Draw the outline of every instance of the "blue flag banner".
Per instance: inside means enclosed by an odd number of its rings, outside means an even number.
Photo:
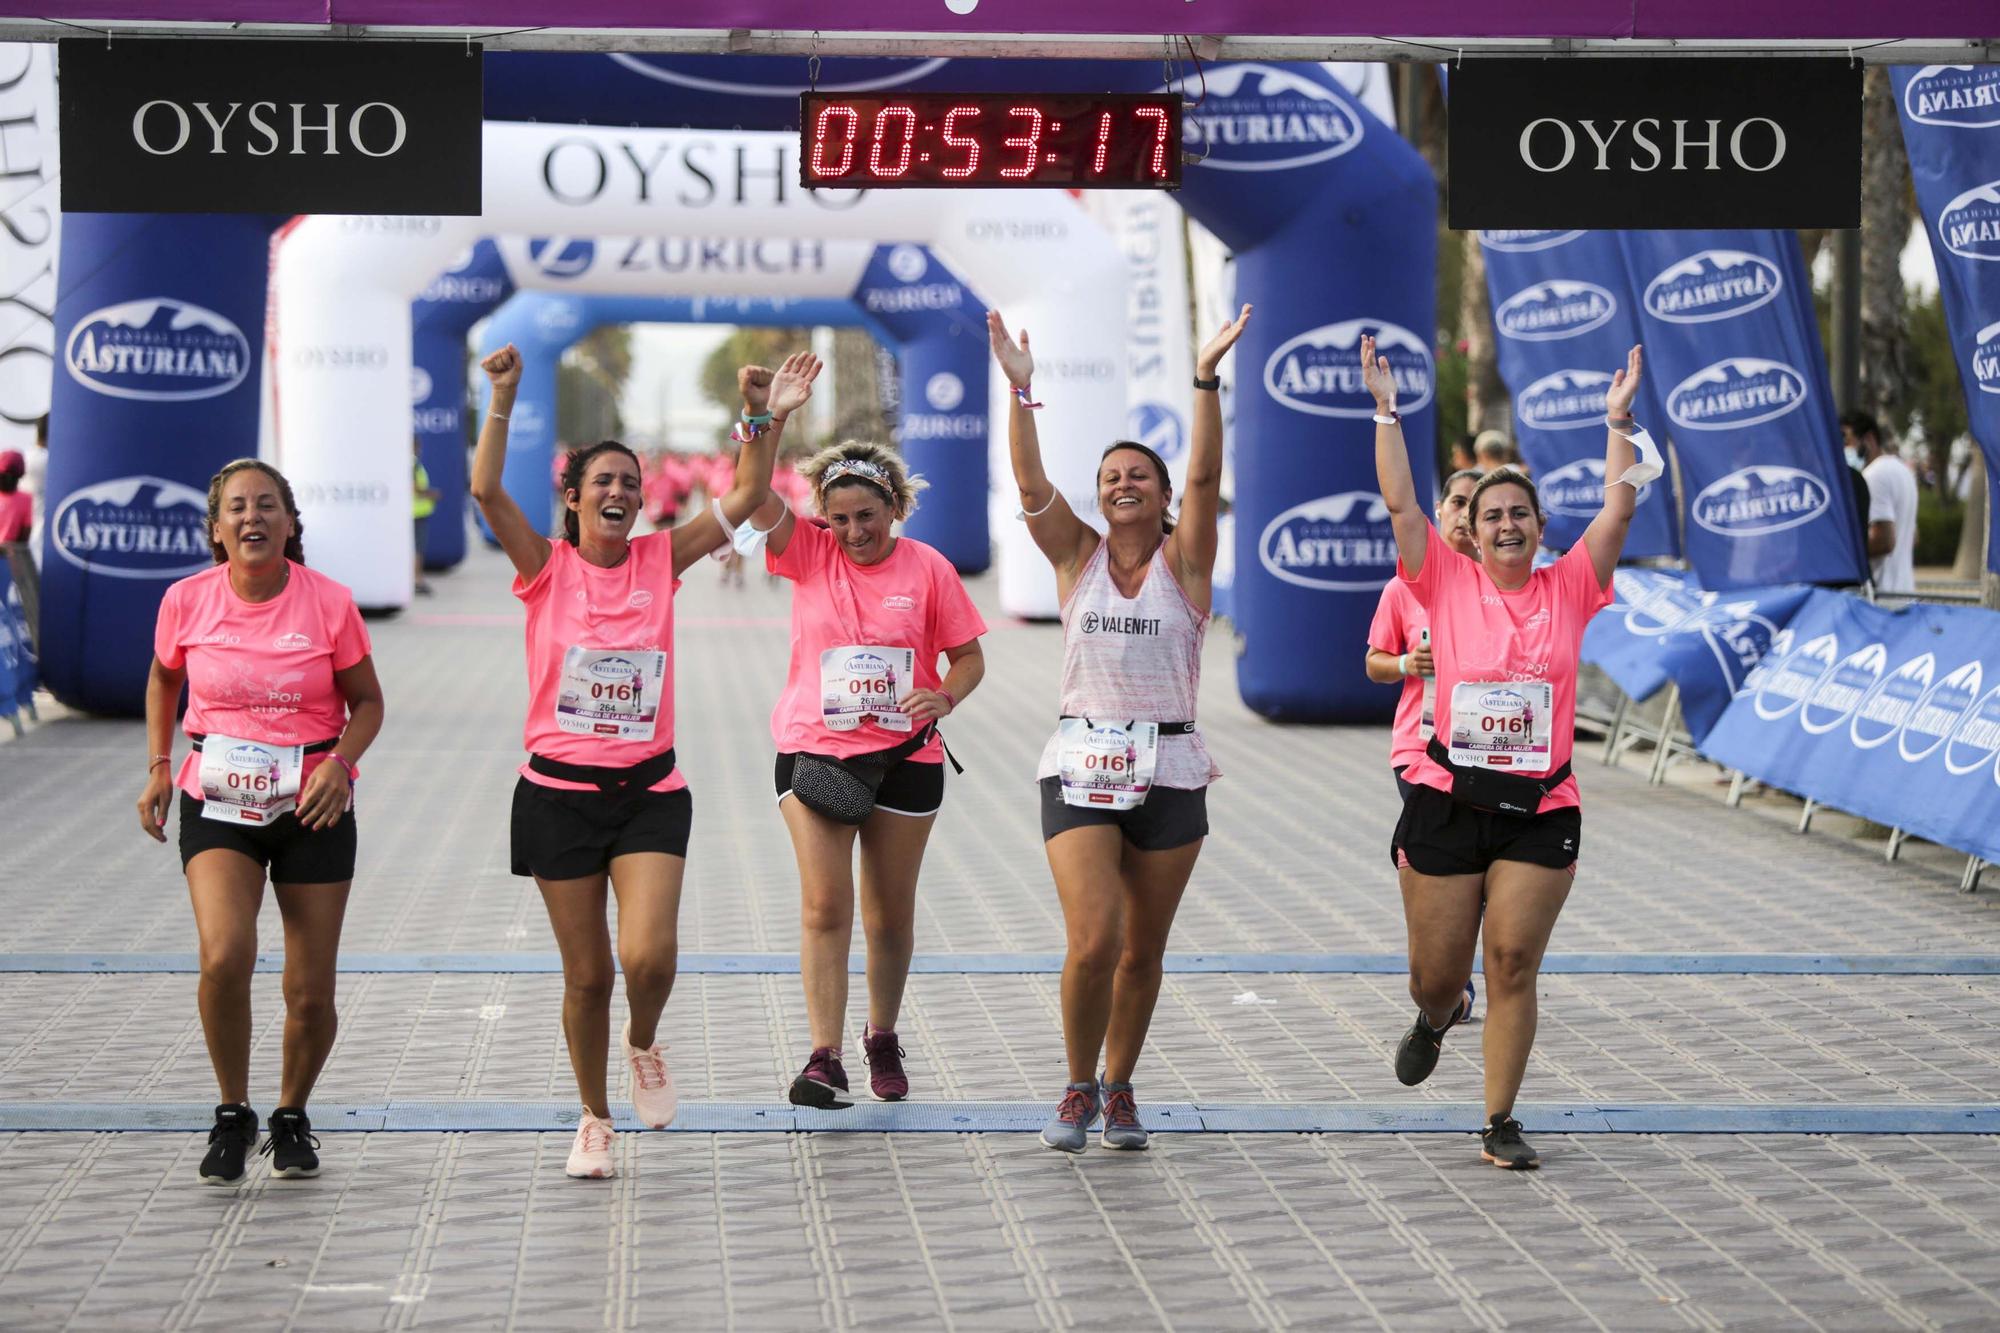
[[[1922,218],[1934,258],[1972,434],[1985,454],[1988,494],[1987,570],[2000,574],[2000,65],[1897,67],[1891,73]]]
[[[1686,556],[1705,588],[1734,589],[1789,582],[1860,583],[1868,572],[1802,253],[1790,230],[1617,232],[1639,303],[1638,317],[1647,353],[1647,374],[1665,407],[1664,428],[1674,441],[1686,496]]]
[[[1591,620],[1582,645],[1582,659],[1603,669],[1630,698],[1643,701],[1671,681],[1679,683],[1682,718],[1692,739],[1699,745],[1786,625],[1814,591],[1803,584],[1725,592],[1705,591],[1692,579],[1675,571],[1622,569],[1615,574],[1615,602]]]
[[[1977,608],[1913,604],[1891,613],[1848,594],[1814,589],[1706,735],[1704,754],[1775,786],[1989,860],[2000,860],[2000,614]]]
[[[1585,231],[1493,231],[1480,233],[1497,342],[1499,369],[1515,402],[1515,437],[1535,478],[1548,521],[1545,543],[1561,549],[1574,545],[1602,506],[1606,433],[1604,400],[1614,371],[1624,365],[1628,349],[1642,338],[1635,300],[1616,233]],[[1680,555],[1671,473],[1642,488],[1624,551],[1633,558]],[[1663,439],[1668,433],[1654,375],[1644,377],[1634,416]]]
[[[467,383],[466,334],[475,322],[487,315],[512,293],[513,286],[493,242],[483,239],[412,302],[412,423],[430,485],[439,492],[434,520],[428,526],[422,558],[425,569],[446,569],[463,561],[467,546],[465,516],[469,493],[469,435],[464,417]]]

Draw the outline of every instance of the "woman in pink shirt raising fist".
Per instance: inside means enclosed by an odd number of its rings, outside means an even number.
[[[1581,837],[1579,795],[1570,768],[1580,644],[1587,621],[1612,599],[1612,580],[1635,506],[1636,487],[1657,473],[1647,437],[1628,416],[1642,368],[1637,346],[1608,388],[1605,504],[1576,545],[1549,567],[1533,568],[1544,520],[1533,482],[1510,468],[1495,469],[1476,484],[1469,503],[1478,559],[1457,552],[1425,517],[1414,486],[1388,364],[1364,335],[1361,350],[1365,379],[1376,401],[1376,468],[1397,540],[1402,583],[1429,618],[1436,687],[1435,733],[1401,776],[1411,786],[1391,845],[1406,910],[1411,993],[1420,1010],[1395,1055],[1396,1076],[1407,1086],[1423,1082],[1436,1066],[1444,1033],[1467,1015],[1473,953],[1483,927],[1486,988],[1484,1159],[1507,1169],[1540,1164],[1512,1113],[1536,1030],[1538,968],[1574,876]],[[1634,441],[1646,441],[1647,461],[1634,466]]]
[[[932,546],[895,534],[892,525],[912,512],[920,485],[893,450],[879,444],[849,442],[824,449],[802,467],[819,517],[797,518],[785,500],[774,495],[756,521],[768,530],[767,569],[794,583],[790,671],[771,721],[777,755],[773,783],[797,857],[802,893],[802,971],[810,1025],[810,1057],[790,1088],[791,1103],[825,1109],[851,1106],[843,1055],[850,946],[856,897],[855,848],[859,845],[859,898],[867,948],[868,1013],[861,1046],[878,1099],[901,1101],[909,1090],[897,1025],[914,945],[915,897],[923,856],[944,795],[943,752],[935,724],[962,704],[984,676],[983,622],[950,562]],[[745,418],[765,412],[758,385],[745,391]]]
[[[562,478],[564,536],[552,542],[526,517],[501,485],[509,418],[521,375],[521,356],[511,344],[483,360],[493,393],[472,468],[471,492],[518,573],[512,591],[525,604],[529,701],[523,741],[530,755],[514,791],[511,832],[512,870],[537,880],[565,967],[563,1026],[584,1112],[565,1171],[574,1178],[606,1178],[614,1173],[605,1068],[614,973],[606,919],[607,884],[618,899],[618,950],[629,1010],[620,1041],[637,1119],[656,1129],[671,1122],[678,1102],[655,1030],[676,976],[678,912],[693,805],[674,752],[673,601],[683,571],[719,546],[764,501],[783,414],[807,402],[820,363],[807,352],[793,355],[776,374],[758,370],[778,419],[749,443],[734,486],[693,519],[670,530],[630,536],[643,504],[640,461],[625,445],[609,440],[571,451]]]

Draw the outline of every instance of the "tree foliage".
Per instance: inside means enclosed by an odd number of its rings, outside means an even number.
[[[742,408],[737,385],[737,372],[742,365],[755,364],[776,368],[791,352],[809,348],[811,331],[801,328],[755,327],[744,326],[736,329],[708,355],[700,371],[700,384],[703,396],[733,416]]]

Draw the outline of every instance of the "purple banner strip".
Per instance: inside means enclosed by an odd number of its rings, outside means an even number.
[[[1179,32],[1282,36],[1362,37],[1383,34],[1385,19],[1379,5],[1342,0],[1104,0],[1082,7],[1068,0],[880,0],[867,8],[831,13],[821,0],[725,0],[721,3],[660,3],[656,0],[539,0],[49,0],[30,15],[69,19],[391,24],[498,29],[532,27],[720,30],[729,28],[959,34],[1078,33],[1137,35]],[[1896,38],[1966,38],[1993,35],[1993,0],[1931,0],[1920,6],[1885,7],[1879,0],[1681,0],[1500,0],[1474,7],[1459,0],[1406,0],[1387,21],[1388,35],[1423,39],[1537,37],[1827,40],[1860,42]]]

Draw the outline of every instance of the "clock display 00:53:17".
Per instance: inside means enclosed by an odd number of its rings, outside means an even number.
[[[806,187],[913,187],[1180,188],[1182,100],[1178,95],[1124,94],[909,94],[901,96],[854,96],[801,94],[800,182]]]

